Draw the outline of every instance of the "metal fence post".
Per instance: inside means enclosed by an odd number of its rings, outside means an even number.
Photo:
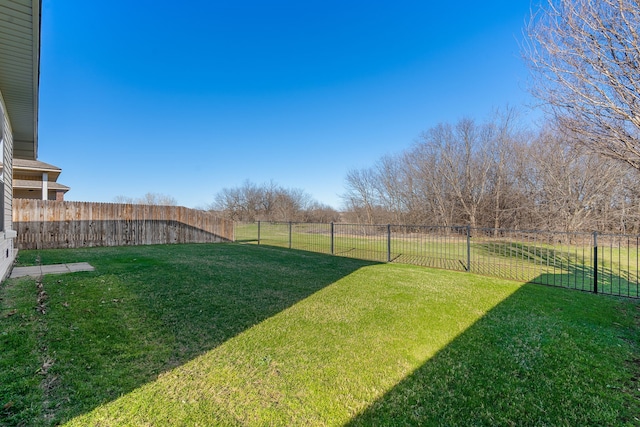
[[[597,294],[598,292],[598,252],[597,235],[597,231],[594,231],[593,236],[593,279],[594,293]]]
[[[387,262],[391,262],[391,226],[389,223],[387,226]]]
[[[470,243],[471,233],[471,229],[470,225],[467,225],[467,272],[471,271],[470,265],[471,259],[471,248]]]
[[[258,221],[258,231],[257,240],[257,244],[260,245],[260,232],[261,224],[259,220]]]
[[[292,223],[293,222],[289,221],[289,243],[289,249],[293,248],[292,247]]]
[[[334,222],[331,222],[330,225],[330,249],[332,256],[334,253]]]

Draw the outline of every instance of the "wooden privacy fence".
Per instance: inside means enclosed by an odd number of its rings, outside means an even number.
[[[234,240],[234,222],[219,218],[207,212],[176,206],[164,206],[58,201],[22,199],[14,199],[13,204],[13,227],[17,232],[16,245],[18,249],[36,249],[69,248],[100,246],[118,246],[181,243],[208,243]]]

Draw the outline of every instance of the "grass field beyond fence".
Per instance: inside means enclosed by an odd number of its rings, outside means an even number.
[[[383,225],[309,223],[259,222],[255,223],[235,223],[235,237],[237,242],[283,247],[375,261],[409,264],[458,271],[465,271],[495,277],[626,297],[640,298],[640,236],[585,233],[572,233],[471,228],[464,226],[443,227],[433,226]]]
[[[202,244],[32,251],[20,251],[20,265],[86,261],[96,268],[91,272],[44,276],[41,283],[32,278],[8,279],[0,287],[0,426],[224,425],[265,426],[555,425],[640,425],[640,303],[636,300],[596,295],[469,274],[398,264],[379,263],[282,248],[232,244]]]

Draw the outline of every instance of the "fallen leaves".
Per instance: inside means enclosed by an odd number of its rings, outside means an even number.
[[[54,365],[54,361],[52,358],[46,357],[45,357],[42,365],[38,371],[38,373],[44,376],[48,374],[49,369]]]
[[[46,314],[46,303],[48,296],[44,289],[44,285],[40,279],[36,283],[36,288],[38,292],[37,299],[37,303],[36,310],[41,314]]]

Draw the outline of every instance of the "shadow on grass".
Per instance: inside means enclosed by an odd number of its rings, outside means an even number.
[[[375,263],[371,262],[264,246],[225,244],[150,246],[21,252],[21,262],[29,264],[38,259],[42,264],[87,261],[97,268],[95,272],[43,277],[44,288],[47,293],[47,314],[35,320],[40,324],[40,359],[53,362],[41,381],[44,386],[43,402],[31,402],[32,406],[42,404],[41,416],[56,424],[82,414],[156,379],[158,375],[187,362],[361,268]],[[20,406],[14,405],[1,421],[18,425]]]
[[[538,244],[529,244],[520,242],[506,241],[488,241],[490,242],[472,243],[471,247],[478,252],[496,257],[507,258],[514,258],[528,261],[536,264],[554,266],[560,267],[568,262],[573,263],[579,262],[578,260],[591,257],[590,248],[588,253],[581,253],[577,251],[578,247],[573,250]]]
[[[488,242],[486,243],[473,243],[472,249],[483,256],[492,258],[490,260],[472,264],[472,271],[481,274],[518,280],[527,280],[534,283],[593,292],[595,279],[594,275],[592,247],[576,247],[572,249],[551,247],[511,242]],[[619,296],[640,297],[640,277],[637,270],[632,266],[612,266],[611,260],[601,254],[599,258],[597,284],[599,293]]]
[[[595,283],[596,279],[593,265],[586,265],[577,263],[566,262],[557,268],[558,273],[549,272],[538,275],[531,283],[564,288],[589,292],[594,292],[596,288]],[[618,273],[626,275],[624,277],[618,274],[611,268],[599,265],[597,276],[597,293],[608,295],[629,297],[636,298],[640,297],[640,288],[638,278],[633,274],[627,271],[619,271]]]
[[[590,292],[594,291],[594,280],[593,267],[579,264],[565,264],[562,269],[558,269],[559,273],[545,273],[541,274],[531,281],[531,283],[555,287],[559,287]],[[605,286],[604,281],[599,284]],[[609,285],[606,289],[610,289]]]
[[[631,361],[638,358],[640,348],[637,338],[637,327],[629,326],[640,321],[635,302],[528,283],[494,308],[458,337],[349,422],[346,426],[483,425],[628,425],[635,425],[640,408],[640,393],[636,392],[638,369],[629,366]],[[627,325],[618,324],[621,316],[614,318],[612,313],[625,312]],[[541,282],[553,281],[552,277],[540,277]],[[566,279],[556,278],[557,283]]]

